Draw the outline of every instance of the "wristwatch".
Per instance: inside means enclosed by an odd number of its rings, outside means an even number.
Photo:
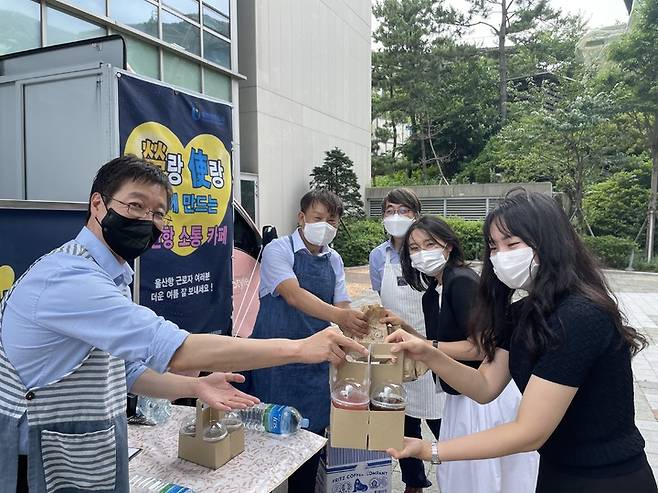
[[[440,465],[442,462],[438,454],[438,446],[437,441],[433,441],[431,447],[432,456],[431,457],[431,464],[436,465]]]

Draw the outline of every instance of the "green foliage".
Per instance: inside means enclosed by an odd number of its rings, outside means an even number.
[[[476,178],[495,178],[499,181],[514,182],[551,181],[558,192],[562,192],[569,198],[568,213],[579,225],[582,220],[582,201],[586,188],[621,167],[629,159],[619,153],[612,145],[619,140],[616,134],[617,128],[611,122],[613,103],[608,93],[603,92],[595,93],[583,88],[580,83],[564,81],[558,86],[550,84],[528,90],[510,109],[510,121],[497,135],[490,140],[481,154],[462,174],[462,181],[472,181]]]
[[[367,218],[369,219],[348,220],[344,223],[347,231],[342,227],[332,246],[341,254],[346,267],[359,266],[368,264],[369,255],[372,250],[388,238],[380,219]],[[454,217],[443,218],[453,229],[459,238],[467,260],[474,260],[481,259],[484,247],[482,235],[482,221],[469,221]]]
[[[614,84],[614,92],[623,111],[630,115],[645,138],[645,148],[651,154],[653,183],[658,182],[658,48],[658,0],[645,0],[636,3],[637,7],[632,18],[631,29],[611,50],[611,59],[616,65],[610,68],[606,76],[608,85]],[[651,215],[651,222],[654,222],[658,190],[653,188],[648,208],[655,213]],[[652,256],[654,248],[647,234],[647,248]]]
[[[330,151],[326,151],[323,165],[315,167],[311,173],[312,180],[310,183],[311,189],[319,189],[330,190],[340,197],[344,204],[346,217],[359,217],[364,215],[360,189],[356,175],[353,169],[354,165],[352,161],[343,151],[336,147]]]
[[[498,38],[498,62],[499,76],[498,80],[499,94],[500,122],[505,125],[507,117],[509,69],[510,62],[506,47],[509,38],[520,45],[544,24],[551,21],[559,20],[559,11],[552,10],[549,0],[517,0],[513,1],[503,0],[470,0],[470,15],[485,19],[474,23],[488,26],[493,34]]]
[[[438,185],[442,183],[441,178],[436,170],[429,170],[425,177],[423,177],[422,171],[417,169],[410,172],[408,171],[396,171],[384,175],[374,176],[373,179],[372,186],[379,187],[392,187],[407,186],[430,185]]]
[[[606,180],[593,185],[587,190],[583,203],[585,215],[595,235],[610,235],[624,238],[633,239],[637,236],[646,216],[646,210],[650,192],[646,182],[650,173],[650,167],[645,165],[642,169],[631,171],[623,171],[616,173]]]
[[[638,271],[651,272],[658,272],[658,259],[654,258],[651,262],[648,262],[643,258],[638,259],[638,257],[636,254],[634,265],[633,263],[633,268]]]
[[[626,268],[629,262],[631,252],[638,248],[632,240],[625,238],[619,238],[608,235],[595,237],[587,236],[582,238],[585,244],[594,255],[598,258],[602,265],[606,267],[619,269]]]
[[[585,22],[581,16],[560,15],[552,19],[547,20],[539,24],[536,29],[530,30],[522,34],[513,36],[515,50],[509,54],[509,73],[511,78],[526,76],[538,73],[547,72],[573,78],[577,76],[581,69],[581,65],[576,56],[576,46],[585,33]]]
[[[346,220],[344,223],[345,228],[341,227],[339,233],[333,243],[333,248],[339,252],[346,267],[367,265],[370,252],[377,246],[386,240],[386,234],[381,221],[376,219],[360,219],[358,220]]]
[[[464,254],[466,260],[482,260],[484,251],[483,226],[483,221],[466,220],[456,217],[444,217],[444,219],[455,232],[461,243]]]
[[[457,44],[455,39],[459,33],[458,16],[453,9],[446,7],[447,2],[431,0],[380,0],[374,5],[373,14],[378,18],[378,26],[372,36],[377,50],[372,54],[373,117],[385,119],[393,133],[399,124],[408,124],[413,132],[403,149],[393,149],[393,156],[401,151],[422,170],[424,177],[434,169],[440,176],[453,174],[463,159],[476,155],[494,130],[497,118],[496,101],[495,69],[489,60],[479,55],[474,47]]]

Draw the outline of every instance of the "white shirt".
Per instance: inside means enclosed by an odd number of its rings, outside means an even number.
[[[294,254],[302,250],[312,254],[306,247],[297,228],[292,234],[293,250],[290,244],[290,236],[275,239],[264,248],[261,264],[259,296],[263,297],[269,294],[275,297],[279,295],[275,289],[285,280],[296,278],[293,268],[294,264]],[[321,248],[319,256],[328,256],[336,277],[334,292],[334,304],[342,302],[351,302],[346,290],[344,266],[340,253],[327,246]]]

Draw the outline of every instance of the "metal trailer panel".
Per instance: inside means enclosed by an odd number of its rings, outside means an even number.
[[[115,81],[108,76],[108,72],[97,69],[41,78],[24,83],[24,161],[26,182],[24,198],[28,200],[82,201],[88,200],[89,187],[98,168],[113,155],[114,147],[111,142],[109,128],[112,124],[110,113],[110,85]]]

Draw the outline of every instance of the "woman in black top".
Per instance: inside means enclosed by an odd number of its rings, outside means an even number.
[[[464,256],[459,240],[447,223],[436,217],[424,216],[411,225],[405,237],[400,253],[400,259],[404,280],[415,290],[424,291],[422,302],[427,338],[438,342],[443,352],[473,368],[478,368],[483,357],[475,345],[468,340],[468,326],[477,292],[478,275],[464,264]],[[437,470],[437,480],[440,490],[451,493],[533,493],[536,483],[538,460],[537,454],[535,452],[481,461],[455,461]],[[489,403],[482,405],[463,395],[441,379],[440,386],[447,393],[439,437],[442,441],[496,426],[514,419],[520,400],[520,394],[514,383],[510,383],[498,398]],[[402,325],[407,331],[414,333],[413,328],[390,312],[384,322]]]
[[[388,337],[391,342],[400,342],[394,350],[405,350],[410,357],[424,361],[452,386],[479,402],[488,402],[495,398],[512,378],[524,394],[515,421],[482,432],[435,444],[407,438],[403,451],[388,450],[394,458],[412,456],[435,462],[496,457],[537,449],[541,458],[536,492],[545,493],[601,493],[625,491],[636,493],[656,493],[658,489],[644,452],[644,441],[634,423],[633,385],[631,357],[646,344],[643,337],[626,324],[603,276],[559,205],[547,195],[525,192],[509,196],[487,218],[484,225],[485,255],[473,328],[486,360],[477,370],[463,365],[407,332],[399,331]],[[528,296],[512,304],[512,296],[517,289],[527,290]]]

